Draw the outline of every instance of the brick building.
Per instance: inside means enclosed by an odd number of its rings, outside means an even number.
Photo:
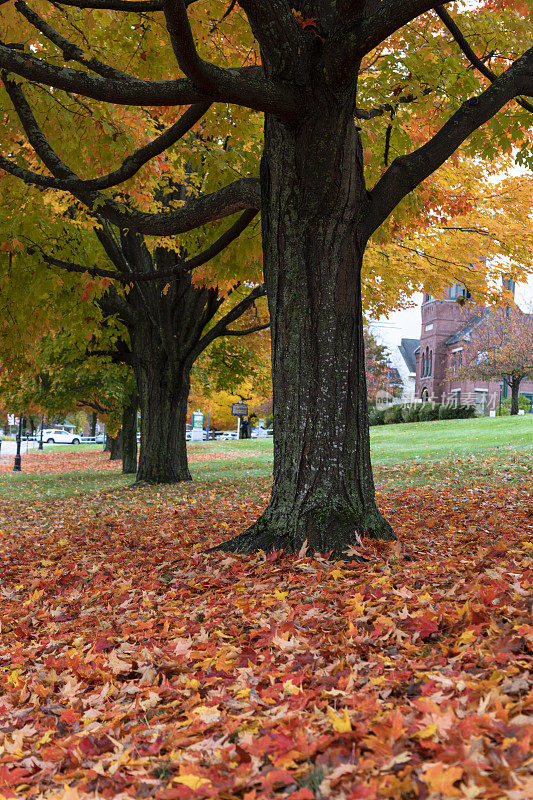
[[[459,284],[453,284],[448,290],[446,298],[438,299],[428,294],[424,295],[421,311],[421,333],[419,345],[415,350],[416,364],[415,395],[416,399],[474,404],[480,413],[498,408],[500,401],[500,393],[503,400],[511,393],[505,381],[462,380],[449,380],[446,375],[449,366],[462,365],[462,353],[465,342],[469,341],[472,332],[478,325],[482,325],[484,313],[473,315],[465,323],[463,308],[456,300],[469,297],[467,290]],[[533,408],[533,381],[524,379],[520,387],[520,394],[528,397]],[[508,282],[506,288],[513,290],[512,282]]]

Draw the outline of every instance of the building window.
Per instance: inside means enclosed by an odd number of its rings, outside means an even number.
[[[431,376],[432,374],[432,351],[430,351],[429,358],[429,364],[428,375]]]
[[[474,404],[478,413],[483,414],[485,413],[487,405],[487,399],[488,391],[484,389],[474,389]]]
[[[461,391],[462,390],[458,389],[456,390],[452,390],[452,401],[456,406],[460,405],[461,401]]]
[[[425,386],[421,393],[421,398],[423,402],[428,402],[429,400],[429,392],[427,388]]]
[[[430,353],[429,349],[427,346],[425,352],[422,357],[422,368],[421,377],[426,377],[431,374]]]
[[[425,325],[425,330],[426,332],[432,330],[434,326],[433,327],[433,323],[432,323]]]
[[[460,298],[469,299],[471,298],[471,294],[465,287],[460,284],[455,283],[450,286],[449,291],[449,298],[456,301]]]

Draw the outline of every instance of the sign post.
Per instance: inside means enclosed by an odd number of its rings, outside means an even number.
[[[204,414],[198,410],[192,413],[192,422],[191,441],[203,441],[203,434],[204,422],[205,418]]]
[[[240,432],[242,417],[248,416],[248,405],[242,402],[232,403],[232,415],[238,416],[237,431],[237,438],[240,438]]]

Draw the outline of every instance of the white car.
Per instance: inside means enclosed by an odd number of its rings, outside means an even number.
[[[81,436],[65,430],[56,428],[57,429],[44,429],[42,433],[42,438],[44,443],[53,444],[53,443],[70,444],[81,444]],[[39,430],[36,435],[37,440],[40,440],[41,433]]]
[[[215,440],[237,440],[238,436],[237,431],[217,431],[215,435]]]

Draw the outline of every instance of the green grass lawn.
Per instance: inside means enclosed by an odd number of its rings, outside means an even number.
[[[533,473],[533,415],[516,417],[487,418],[378,426],[371,428],[371,445],[376,484],[382,489],[404,485],[448,485],[452,487],[497,478],[503,484],[529,481]],[[225,484],[240,484],[244,497],[267,491],[272,468],[272,439],[255,440],[192,443],[187,447],[190,454],[214,454],[214,460],[191,461],[191,473],[196,484],[223,493]],[[0,475],[0,498],[23,500],[63,497],[131,486],[133,478],[116,472],[75,470],[62,473],[4,473]],[[54,451],[102,450],[99,445],[55,446]],[[153,492],[189,491],[186,486],[176,487],[154,487]],[[229,456],[216,461],[216,454]]]

